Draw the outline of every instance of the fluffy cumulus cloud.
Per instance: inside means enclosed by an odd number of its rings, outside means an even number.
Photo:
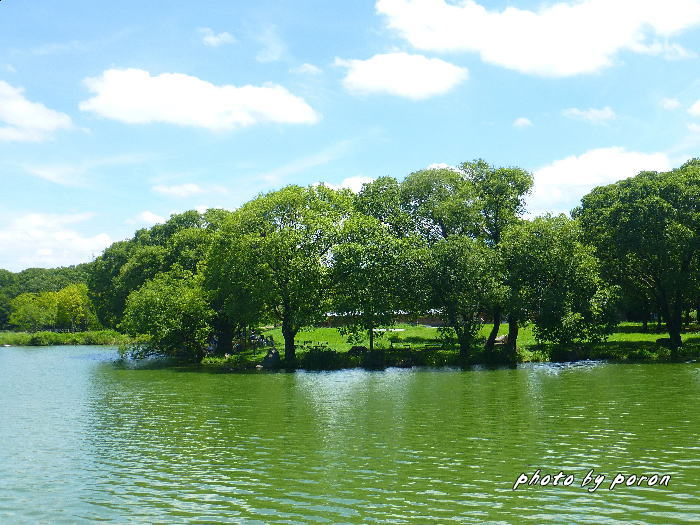
[[[607,122],[616,118],[616,114],[613,109],[607,106],[601,109],[591,108],[583,110],[578,108],[571,108],[565,109],[562,113],[565,117],[577,120],[588,122],[594,124],[601,124]]]
[[[65,114],[48,108],[44,105],[27,99],[22,88],[14,87],[6,82],[0,80],[0,141],[39,142],[51,138],[52,134],[57,130],[73,128],[71,118]]]
[[[30,267],[50,267],[70,265],[89,261],[113,242],[107,234],[86,235],[75,230],[73,225],[86,222],[93,216],[89,213],[60,215],[56,214],[29,213],[14,218],[0,227],[0,245],[4,246],[0,253],[0,267],[15,271]]]
[[[200,35],[201,33],[202,41],[205,45],[212,47],[218,47],[225,44],[230,44],[235,42],[235,39],[230,33],[226,32],[215,33],[211,28],[206,27],[198,28]]]
[[[608,184],[635,175],[641,171],[665,171],[671,169],[671,162],[665,153],[645,153],[628,151],[621,147],[611,147],[590,150],[580,155],[574,155],[555,161],[548,165],[537,169],[534,173],[535,182],[533,192],[529,200],[529,212],[535,215],[547,212],[567,212],[579,204],[581,198],[596,186]]]
[[[352,60],[336,59],[335,64],[347,68],[347,73],[343,81],[344,87],[355,94],[368,94],[383,93],[418,100],[446,93],[468,78],[468,70],[439,59],[399,52],[376,55],[366,60]]]
[[[507,7],[501,10],[491,9],[474,0],[461,0],[449,3],[445,0],[377,0],[376,11],[385,16],[389,27],[396,31],[417,49],[444,52],[477,52],[483,61],[528,74],[559,77],[593,72],[612,65],[616,54],[622,51],[659,55],[670,58],[684,58],[693,54],[668,39],[700,23],[700,0],[582,0],[574,2],[546,2],[536,10]]]
[[[249,85],[238,87],[231,85],[218,86],[190,75],[175,73],[152,75],[147,71],[136,69],[111,69],[105,71],[98,77],[85,79],[85,84],[94,96],[80,104],[80,109],[129,124],[162,123],[199,127],[217,131],[228,130],[266,122],[304,124],[316,123],[319,119],[317,113],[300,97],[294,95],[281,86],[273,84],[258,86]]]

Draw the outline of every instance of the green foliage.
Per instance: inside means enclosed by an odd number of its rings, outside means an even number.
[[[506,290],[502,283],[502,265],[496,252],[481,241],[460,235],[439,241],[432,248],[432,265],[430,271],[430,281],[432,285],[433,303],[446,325],[452,328],[457,337],[463,356],[467,356],[470,350],[474,345],[478,331],[483,323],[482,315],[504,300]]]
[[[636,176],[610,185],[596,188],[583,198],[582,205],[573,212],[581,222],[586,238],[594,245],[609,280],[621,283],[627,294],[650,299],[664,316],[674,349],[681,345],[680,334],[682,313],[688,307],[695,306],[700,295],[698,278],[700,261],[700,163],[693,159],[678,169],[665,173],[643,172]]]
[[[212,330],[210,323],[213,315],[197,278],[187,271],[174,271],[169,273],[161,273],[130,294],[127,300],[124,316],[120,328],[133,337],[146,335],[127,348],[127,353],[133,357],[140,358],[152,355],[164,355],[197,362],[204,356]]]
[[[336,313],[343,317],[345,331],[354,332],[365,330],[370,332],[370,349],[374,348],[374,329],[392,324],[399,312],[417,314],[427,303],[425,289],[420,283],[424,281],[427,253],[419,239],[414,236],[398,238],[394,236],[388,226],[371,217],[355,214],[345,222],[340,242],[334,247],[331,273],[333,285],[333,307]]]
[[[10,301],[11,313],[9,319],[9,323],[13,326],[19,329],[34,332],[41,329],[52,328],[56,326],[57,310],[57,292],[45,292],[43,293],[25,293],[21,294]]]
[[[523,221],[507,230],[504,235],[502,249],[507,276],[506,281],[510,290],[507,302],[511,314],[521,320],[530,319],[534,320],[536,337],[540,340],[565,344],[575,342],[589,342],[602,340],[610,333],[616,324],[615,309],[617,290],[604,282],[600,277],[599,264],[591,247],[581,242],[581,234],[578,224],[562,215],[541,217],[530,221]]]
[[[347,191],[339,192],[321,185],[306,188],[291,186],[259,197],[241,207],[230,220],[225,222],[210,251],[205,272],[205,285],[212,293],[215,303],[223,307],[231,322],[241,325],[249,324],[251,319],[268,317],[281,322],[285,340],[285,357],[290,364],[295,359],[294,337],[301,328],[322,321],[329,300],[328,271],[332,247],[338,236],[340,225],[351,209],[353,196]],[[240,252],[232,256],[232,250]]]

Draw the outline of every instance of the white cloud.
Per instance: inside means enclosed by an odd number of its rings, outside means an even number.
[[[299,66],[290,70],[290,72],[298,74],[317,75],[321,74],[322,70],[318,67],[312,64],[308,63],[304,63]]]
[[[71,214],[64,215],[56,214],[29,213],[12,219],[4,227],[0,227],[0,245],[4,246],[0,254],[0,268],[6,268],[15,271],[30,267],[50,267],[70,265],[89,261],[113,242],[105,232],[92,236],[87,236],[72,229],[70,225],[87,221],[93,216],[89,213]]]
[[[376,11],[387,18],[388,26],[396,31],[417,49],[442,52],[475,52],[486,62],[525,73],[555,77],[590,73],[612,65],[616,55],[623,50],[679,58],[691,54],[668,39],[700,23],[700,0],[581,0],[574,2],[545,2],[535,11],[510,7],[500,10],[490,10],[474,0],[464,0],[449,3],[444,0],[377,0]]]
[[[194,183],[184,183],[186,184],[168,186],[162,184],[154,186],[152,189],[157,193],[173,197],[185,197],[205,192],[205,190],[200,186]]]
[[[378,55],[366,60],[345,60],[336,58],[335,64],[349,69],[342,83],[349,91],[359,94],[386,93],[415,100],[419,100],[446,93],[468,77],[468,71],[443,60],[399,52]]]
[[[165,223],[167,220],[167,218],[158,215],[148,210],[146,210],[124,221],[129,224],[144,226],[151,226],[157,224]]]
[[[672,111],[680,108],[681,104],[677,99],[673,98],[663,98],[659,103],[662,108],[666,110]]]
[[[524,128],[529,127],[533,125],[531,121],[527,118],[523,117],[521,117],[516,119],[513,123],[513,127],[518,128]]]
[[[611,108],[607,106],[601,109],[591,108],[584,110],[576,108],[571,108],[565,109],[562,113],[565,117],[573,119],[585,121],[594,124],[600,124],[616,118],[616,114]]]
[[[256,39],[262,44],[262,48],[256,56],[256,60],[262,63],[274,62],[280,60],[286,51],[286,46],[279,35],[275,26],[269,26],[256,36]]]
[[[688,113],[689,113],[694,116],[700,116],[700,100],[698,100],[689,108]]]
[[[50,138],[55,131],[62,129],[69,129],[73,127],[71,119],[68,115],[50,109],[40,103],[28,101],[25,97],[22,88],[16,88],[0,79],[0,141],[35,142],[39,142]]]
[[[361,190],[363,185],[370,183],[375,179],[373,178],[359,175],[357,176],[349,177],[342,180],[340,184],[334,184],[325,182],[316,184],[322,184],[326,186],[336,190],[343,189],[350,189],[353,193],[357,193]]]
[[[547,212],[567,212],[578,204],[581,198],[596,186],[608,184],[635,175],[641,171],[666,171],[671,169],[671,161],[665,153],[645,153],[628,151],[621,147],[611,147],[590,150],[580,155],[575,155],[558,160],[534,171],[535,186],[529,201],[529,209],[532,214],[539,214]]]
[[[5,64],[4,67],[5,71],[9,73],[16,73],[16,69],[10,64]]]
[[[231,85],[217,86],[193,76],[177,73],[166,73],[153,76],[147,71],[136,69],[111,69],[105,71],[98,77],[85,79],[85,83],[95,97],[80,103],[80,110],[94,112],[105,117],[132,124],[139,124],[157,122],[206,128],[212,130],[228,130],[265,122],[315,124],[319,119],[317,113],[300,97],[293,95],[282,86],[271,84],[260,86],[249,85],[238,87]]]
[[[700,124],[694,123],[688,123],[687,126],[688,130],[693,133],[700,133]]]
[[[216,33],[210,28],[206,27],[198,28],[198,30],[202,37],[202,42],[206,45],[212,47],[218,47],[225,44],[230,44],[235,42],[235,38],[231,34],[227,32]]]

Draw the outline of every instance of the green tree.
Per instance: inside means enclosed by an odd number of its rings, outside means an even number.
[[[164,355],[195,362],[199,361],[204,357],[212,330],[210,323],[213,315],[197,277],[190,272],[176,269],[170,272],[162,273],[149,280],[137,290],[131,292],[127,299],[123,320],[118,327],[133,337],[145,336],[129,347],[130,356],[141,358],[151,355]]]
[[[514,358],[516,349],[519,325],[530,320],[534,321],[536,338],[561,344],[598,341],[610,334],[616,325],[615,310],[617,291],[602,280],[598,261],[591,246],[584,244],[578,223],[563,215],[542,217],[512,225],[504,234],[501,249],[505,267],[506,283],[509,288],[508,304],[509,322],[508,343]]]
[[[483,322],[483,314],[502,302],[506,292],[502,283],[501,266],[497,252],[489,247],[482,241],[460,235],[438,241],[432,248],[432,259],[431,278],[433,297],[433,303],[437,308],[446,325],[454,330],[459,344],[461,357],[466,360],[475,343],[477,334]]]
[[[643,172],[636,176],[610,185],[596,188],[583,198],[582,205],[573,212],[581,222],[587,238],[595,247],[597,255],[603,262],[608,276],[640,294],[649,294],[662,312],[674,353],[681,345],[682,317],[684,310],[696,305],[698,296],[697,275],[700,268],[700,211],[697,206],[700,201],[700,160],[692,160],[677,169],[665,173]]]
[[[69,285],[56,293],[56,326],[63,328],[67,328],[71,331],[86,330],[91,324],[94,326],[96,319],[93,306],[89,298],[86,283]]]
[[[477,228],[474,233],[479,238],[484,240],[490,247],[495,248],[500,244],[503,233],[509,226],[517,222],[525,210],[525,200],[533,185],[533,177],[528,171],[515,167],[503,167],[497,168],[490,165],[481,158],[473,161],[462,163],[460,168],[469,184],[475,199],[474,207],[478,210],[479,218],[476,222]],[[493,327],[487,339],[485,347],[487,351],[492,350],[499,331],[502,318],[502,305],[495,304],[492,313]]]
[[[329,299],[328,272],[331,248],[337,238],[340,225],[352,208],[352,195],[347,191],[336,191],[321,185],[304,188],[292,185],[259,197],[243,205],[237,212],[235,218],[225,221],[211,251],[206,271],[220,276],[221,281],[241,282],[241,274],[250,279],[249,289],[255,292],[228,296],[225,287],[212,291],[219,304],[235,305],[247,311],[249,305],[255,310],[257,305],[251,294],[259,294],[264,301],[265,316],[281,322],[285,346],[285,360],[291,366],[296,360],[294,339],[299,330],[323,319]],[[229,266],[214,252],[226,250],[224,246],[228,242],[247,254],[241,259],[236,259]],[[228,290],[235,293],[242,289],[234,285]],[[240,260],[249,267],[245,270],[241,269]],[[206,282],[212,285],[215,281],[207,278]]]
[[[331,277],[333,284],[333,308],[342,318],[348,332],[368,331],[371,351],[374,349],[375,329],[391,325],[400,313],[415,313],[425,308],[426,298],[422,292],[426,289],[419,283],[425,279],[426,253],[420,240],[416,236],[398,237],[393,235],[390,227],[369,216],[357,214],[345,222],[341,240],[333,249],[333,263]]]
[[[57,307],[57,292],[45,292],[43,293],[24,293],[19,295],[10,301],[11,313],[9,319],[10,324],[22,330],[33,332],[42,329],[50,329],[56,327]]]
[[[474,205],[474,192],[460,171],[451,169],[426,169],[409,174],[401,184],[401,206],[410,219],[410,223],[414,232],[418,234],[431,244],[455,234],[474,234],[478,219],[478,211]]]

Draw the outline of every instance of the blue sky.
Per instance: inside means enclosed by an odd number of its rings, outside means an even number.
[[[1,0],[0,13],[0,267],[17,270],[33,266],[49,267],[88,261],[110,243],[177,212],[192,208],[221,207],[232,209],[259,193],[290,184],[326,183],[357,188],[363,182],[388,174],[399,178],[425,167],[482,158],[495,165],[517,165],[535,173],[536,187],[530,203],[531,213],[569,211],[591,187],[630,176],[643,169],[668,170],[697,155],[700,142],[700,0],[583,0],[576,2],[401,0],[334,2],[316,0],[160,2],[31,1]]]

